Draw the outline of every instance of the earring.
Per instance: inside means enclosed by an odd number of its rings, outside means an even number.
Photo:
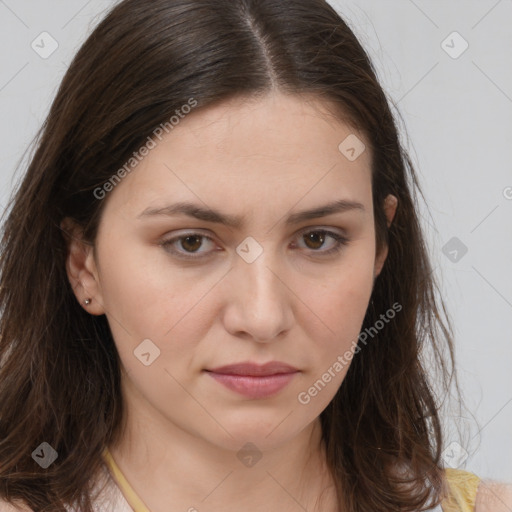
[[[91,299],[85,299],[84,303],[85,305],[89,305],[91,303]]]

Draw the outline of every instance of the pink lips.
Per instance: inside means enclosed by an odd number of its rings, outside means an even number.
[[[264,365],[258,365],[253,363],[247,362],[215,368],[211,370],[204,370],[216,380],[232,390],[251,398],[264,398],[275,394],[282,389],[292,380],[294,376],[299,370],[291,366],[281,362],[271,362]]]

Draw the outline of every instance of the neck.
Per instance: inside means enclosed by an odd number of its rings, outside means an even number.
[[[246,442],[236,443],[237,449],[221,447],[195,435],[191,429],[187,430],[158,415],[147,403],[139,402],[132,394],[125,407],[126,419],[125,428],[118,443],[109,447],[111,454],[135,492],[152,512],[168,512],[171,503],[172,510],[197,511],[206,509],[227,512],[243,510],[249,512],[265,510],[278,512],[299,510],[337,512],[336,493],[331,475],[326,466],[324,444],[322,440],[320,421],[318,417],[298,434],[275,445],[256,452],[262,457],[255,462],[254,454],[241,454],[240,449]]]

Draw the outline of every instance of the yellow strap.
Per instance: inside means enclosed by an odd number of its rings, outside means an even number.
[[[107,448],[106,447],[102,455],[127,502],[130,505],[134,512],[151,512],[148,508],[137,495],[126,479]]]
[[[475,501],[480,478],[472,473],[462,470],[447,468],[445,470],[446,479],[450,490],[450,494],[445,499],[442,504],[443,512],[474,512]],[[106,447],[102,455],[126,500],[135,512],[151,512],[138,496],[126,479],[107,448]]]
[[[445,468],[446,479],[450,489],[450,493],[442,504],[443,512],[474,512],[475,502],[480,478],[474,474],[468,471],[450,468]]]

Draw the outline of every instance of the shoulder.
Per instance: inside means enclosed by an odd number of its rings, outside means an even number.
[[[474,512],[510,512],[512,509],[512,484],[485,480],[481,480],[478,489],[475,504]]]
[[[8,503],[8,502],[0,498],[0,512],[34,512],[28,506],[24,505],[19,502],[15,504]]]

